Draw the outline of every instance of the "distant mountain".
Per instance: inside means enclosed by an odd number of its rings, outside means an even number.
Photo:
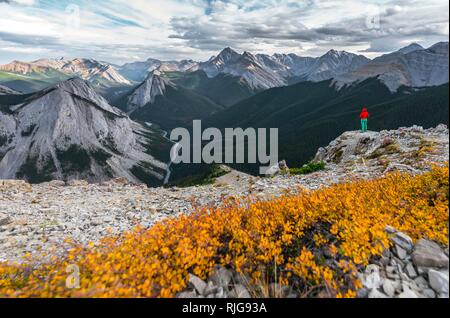
[[[309,57],[302,57],[295,54],[275,54],[271,56],[263,54],[258,54],[257,57],[261,64],[262,64],[267,68],[285,78],[299,77],[305,79],[310,72],[317,58]]]
[[[112,65],[91,59],[82,59],[78,58],[73,60],[57,59],[42,59],[31,62],[14,61],[8,64],[0,66],[0,83],[14,89],[29,93],[44,89],[74,76],[78,76],[83,79],[88,81],[99,89],[107,89],[113,87],[131,85],[131,82],[118,73]]]
[[[31,64],[55,69],[71,76],[78,76],[83,79],[95,84],[100,84],[105,82],[109,82],[114,84],[131,85],[130,81],[121,76],[113,66],[107,63],[97,61],[93,59],[76,58],[72,60],[56,59],[41,59],[30,63]]]
[[[393,129],[403,126],[420,125],[431,127],[441,123],[448,124],[449,101],[448,90],[448,83],[441,86],[418,90],[404,87],[394,94],[378,79],[372,78],[351,86],[338,89],[330,80],[319,82],[305,82],[290,86],[267,90],[213,115],[203,121],[203,127],[279,128],[279,144],[280,160],[285,158],[290,166],[300,166],[312,158],[317,148],[325,145],[345,131],[359,129],[359,113],[364,105],[372,115],[369,121],[369,129],[374,130]],[[244,166],[239,169],[257,171],[248,166]]]
[[[159,70],[161,72],[183,72],[187,71],[191,69],[195,69],[198,63],[192,60],[170,61],[163,61],[155,59],[149,58],[148,60],[141,62],[137,62],[127,63],[117,68],[119,73],[128,79],[137,82],[141,82],[145,80],[149,73],[155,70]]]
[[[420,45],[416,43],[413,43],[409,45],[400,49],[396,52],[393,53],[400,53],[405,54],[410,53],[416,51],[426,49]]]
[[[259,62],[257,57],[248,52],[240,54],[229,48],[225,48],[217,57],[213,57],[209,61],[199,64],[198,69],[202,70],[211,78],[221,74],[225,74],[237,77],[247,83],[249,87],[255,90],[262,90],[274,87],[285,86],[286,82],[284,78],[278,74],[272,72]]]
[[[166,90],[166,85],[170,85],[170,83],[161,77],[161,73],[157,70],[153,70],[147,77],[145,81],[138,86],[128,95],[125,109],[127,113],[131,113],[136,110],[149,104],[153,104],[155,102],[156,96],[163,96]]]
[[[392,91],[396,91],[400,86],[419,87],[423,87],[436,86],[448,83],[449,79],[449,46],[448,42],[440,42],[427,49],[424,49],[417,45],[411,45],[396,52],[379,57],[350,73],[337,77],[336,80],[340,86],[360,81],[376,76]]]
[[[324,55],[318,58],[312,66],[308,73],[305,74],[307,80],[312,81],[318,81],[327,80],[335,77],[339,75],[347,73],[359,68],[364,65],[368,63],[370,60],[364,56],[342,51],[331,50]]]
[[[57,179],[63,180],[76,179],[83,179],[93,182],[103,181],[116,177],[123,177],[133,182],[145,182],[152,185],[162,184],[166,171],[171,144],[161,136],[160,132],[153,131],[148,127],[133,121],[124,113],[108,104],[105,99],[95,92],[90,84],[78,78],[74,78],[28,97],[19,104],[0,108],[0,179],[20,178],[35,183]]]
[[[0,84],[20,92],[26,93],[30,93],[38,91],[54,85],[71,77],[53,68],[18,61],[14,61],[4,65],[0,65]]]
[[[194,119],[202,119],[224,108],[208,98],[197,93],[195,91],[189,90],[172,82],[156,69],[147,76],[146,80],[127,93],[122,96],[113,104],[125,111],[129,114],[131,118],[156,124],[167,130],[172,128],[189,124]]]
[[[198,70],[199,71],[182,73],[180,72],[175,72],[165,73],[164,76],[168,78],[178,86],[194,91],[199,94],[207,97],[216,103],[228,107],[263,90],[260,89],[253,89],[246,81],[241,78],[227,74],[219,74],[212,78],[208,77],[204,71]]]

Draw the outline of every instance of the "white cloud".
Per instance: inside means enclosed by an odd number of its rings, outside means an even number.
[[[11,42],[10,48],[21,48],[21,53],[25,54],[25,47],[42,49],[49,55],[64,54],[68,56],[85,56],[117,62],[153,57],[166,59],[179,58],[205,59],[225,46],[231,46],[237,49],[258,52],[292,52],[305,55],[320,55],[330,48],[343,49],[356,52],[363,51],[371,57],[416,40],[426,46],[438,41],[448,39],[448,2],[443,0],[384,0],[380,1],[364,0],[306,0],[302,1],[286,0],[210,0],[104,0],[92,1],[82,0],[66,2],[76,5],[75,10],[67,10],[62,1],[50,0],[34,1],[30,0],[0,1],[1,13],[0,20],[0,40]],[[0,59],[4,62],[13,55],[11,50],[10,54],[0,53]],[[37,58],[38,51],[29,50],[29,59]],[[370,22],[374,13],[379,15],[378,24]],[[79,13],[79,20],[75,15]]]

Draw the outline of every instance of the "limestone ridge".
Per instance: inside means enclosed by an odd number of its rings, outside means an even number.
[[[143,175],[156,182],[164,178],[166,164],[154,158],[148,146],[148,138],[152,132],[148,128],[130,120],[125,113],[109,105],[107,101],[93,90],[90,84],[78,78],[74,78],[37,93],[21,104],[10,106],[7,113],[0,112],[0,179],[23,179],[34,182],[57,180],[83,179],[93,182],[98,182],[116,177],[123,177],[132,182],[145,182]],[[135,172],[137,168],[140,172],[137,176]]]
[[[132,91],[128,98],[127,107],[126,106],[127,113],[131,113],[137,109],[145,106],[145,105],[154,103],[156,97],[164,95],[167,85],[173,85],[167,80],[161,77],[161,73],[157,70],[153,70],[147,77],[145,81]]]

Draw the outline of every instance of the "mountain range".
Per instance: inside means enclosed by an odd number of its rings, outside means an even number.
[[[331,50],[319,58],[303,57],[293,54],[256,55],[246,52],[241,54],[228,47],[205,62],[184,61],[162,61],[154,59],[119,66],[90,59],[42,59],[31,62],[15,61],[0,67],[0,178],[22,178],[32,182],[79,178],[97,182],[120,176],[134,182],[140,181],[152,185],[160,185],[169,173],[168,165],[171,142],[165,138],[167,132],[176,127],[189,127],[193,119],[202,119],[205,127],[279,128],[280,146],[280,159],[286,159],[291,166],[298,166],[308,161],[317,149],[347,130],[358,128],[358,113],[363,105],[371,112],[370,129],[386,129],[417,124],[429,127],[448,122],[448,42],[440,42],[426,49],[416,43],[372,60],[350,52]],[[235,167],[252,173],[253,166]],[[173,167],[172,174],[175,178],[182,167]]]
[[[151,58],[145,61],[128,63],[120,66],[85,58],[67,59],[42,59],[30,62],[14,61],[8,64],[0,66],[0,84],[25,93],[42,89],[74,76],[78,76],[101,88],[133,86],[143,82],[153,70],[157,70],[164,74],[181,73],[189,79],[193,73],[205,72],[208,81],[202,78],[203,82],[213,82],[216,77],[223,78],[229,82],[232,78],[235,85],[248,93],[245,97],[270,88],[284,86],[304,81],[320,81],[335,78],[341,85],[351,84],[371,77],[380,76],[385,84],[393,91],[402,85],[413,86],[430,86],[444,84],[448,79],[448,42],[440,42],[427,49],[414,43],[389,54],[371,60],[362,55],[341,51],[331,50],[319,57],[304,57],[293,54],[253,54],[246,52],[241,54],[228,47],[224,49],[217,55],[204,62],[197,62],[189,59],[178,61],[164,61]],[[202,83],[203,86],[214,86],[214,84]],[[236,101],[232,100],[228,105]]]
[[[396,52],[379,57],[357,69],[343,75],[335,77],[339,85],[355,83],[369,78],[378,76],[383,83],[394,93],[400,86],[417,87],[426,87],[440,85],[449,81],[449,42],[440,42],[426,49],[416,44],[411,45]]]
[[[131,82],[118,73],[112,65],[91,59],[84,59],[78,58],[71,60],[62,59],[41,59],[31,62],[14,61],[8,64],[0,65],[0,82],[4,85],[19,91],[26,93],[34,92],[48,87],[70,78],[76,76],[88,81],[95,86],[100,87],[109,87],[119,85],[131,85]]]

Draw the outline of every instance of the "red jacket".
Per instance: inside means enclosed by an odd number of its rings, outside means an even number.
[[[369,117],[369,113],[366,108],[363,108],[363,109],[360,115],[360,119],[368,119]]]

